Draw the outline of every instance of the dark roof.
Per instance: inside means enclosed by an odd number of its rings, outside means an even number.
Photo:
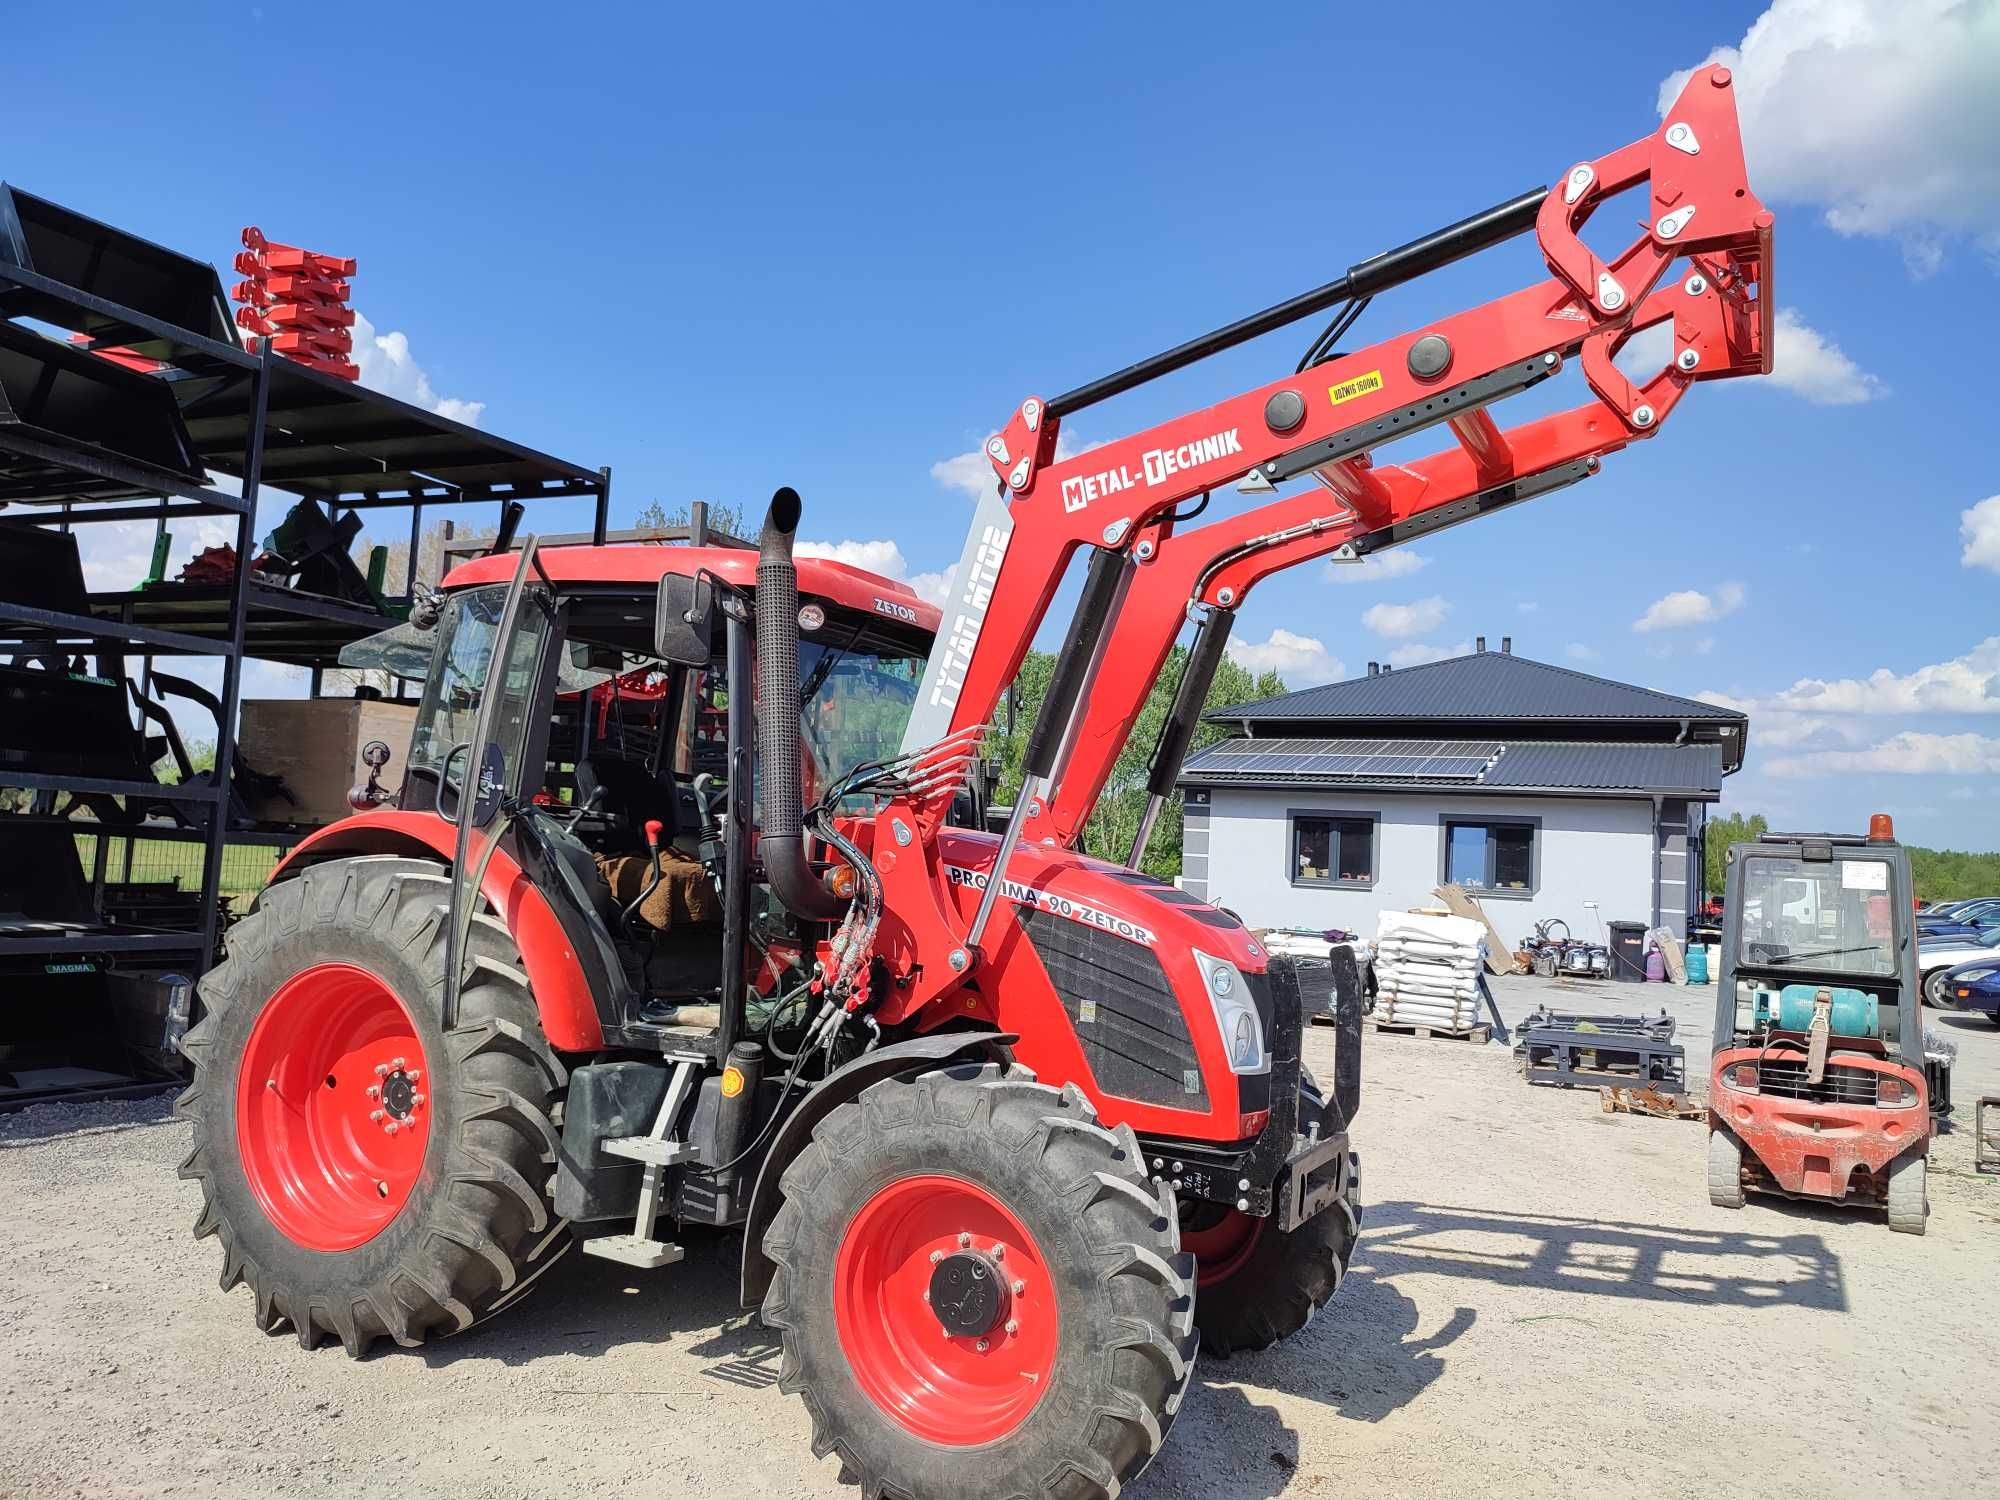
[[[1528,721],[1744,721],[1747,716],[1735,710],[1625,684],[1503,652],[1487,651],[1311,688],[1273,698],[1210,711],[1207,719],[1257,722],[1285,720],[1464,720],[1485,722]]]
[[[1316,771],[1315,765],[1337,764],[1326,756],[1328,741],[1312,739],[1227,739],[1191,757],[1181,773],[1181,784],[1392,791],[1418,789],[1472,793],[1536,792],[1581,795],[1610,792],[1641,793],[1712,799],[1719,795],[1723,768],[1723,748],[1714,742],[1678,745],[1561,741],[1511,741],[1473,745],[1439,744],[1440,757],[1459,749],[1493,752],[1478,775],[1378,777],[1364,767],[1356,773]]]

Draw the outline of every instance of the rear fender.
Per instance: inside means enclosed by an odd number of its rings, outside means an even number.
[[[955,1032],[921,1036],[879,1048],[849,1062],[815,1087],[782,1124],[760,1169],[744,1226],[741,1302],[745,1308],[759,1307],[775,1273],[775,1265],[763,1249],[763,1237],[781,1202],[780,1180],[787,1165],[805,1148],[817,1123],[876,1083],[899,1075],[929,1072],[960,1062],[1005,1064],[1011,1060],[1010,1045],[1019,1039],[1010,1034]]]
[[[590,1052],[604,1047],[603,1031],[583,967],[554,909],[505,849],[496,849],[487,867],[480,894],[506,924],[519,949],[547,1039],[560,1052]],[[310,835],[286,854],[273,871],[270,884],[295,877],[310,865],[332,859],[387,854],[433,859],[448,867],[455,852],[455,829],[433,814],[385,808],[335,823]]]

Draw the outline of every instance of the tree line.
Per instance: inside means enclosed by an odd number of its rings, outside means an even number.
[[[1938,850],[1905,844],[1912,866],[1915,895],[1928,903],[2000,894],[2000,853]],[[1728,849],[1732,844],[1753,842],[1771,828],[1762,814],[1733,814],[1708,820],[1704,844],[1706,888],[1712,896],[1721,896]]]

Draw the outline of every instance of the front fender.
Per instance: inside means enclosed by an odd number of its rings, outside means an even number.
[[[600,1051],[604,1045],[602,1029],[586,975],[554,909],[504,849],[496,849],[487,867],[480,894],[506,924],[519,950],[547,1039],[558,1050],[572,1052]],[[387,854],[437,859],[448,867],[455,853],[456,829],[430,813],[381,809],[337,822],[313,833],[285,854],[270,876],[271,883],[294,877],[311,864],[346,857]]]
[[[760,1305],[775,1273],[775,1265],[762,1249],[763,1234],[778,1211],[782,1173],[808,1142],[815,1126],[841,1105],[853,1099],[877,1082],[905,1073],[928,1072],[961,1061],[1005,1063],[1011,1061],[1010,1045],[1019,1038],[1011,1034],[961,1032],[928,1034],[879,1048],[849,1062],[814,1088],[782,1124],[759,1171],[744,1225],[741,1305],[750,1309]]]

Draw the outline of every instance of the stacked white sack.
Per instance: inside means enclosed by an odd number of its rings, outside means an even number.
[[[1378,992],[1375,1020],[1388,1024],[1423,1027],[1430,1030],[1463,1031],[1478,1023],[1480,1006],[1478,984],[1485,953],[1484,925],[1461,917],[1382,911],[1379,920],[1375,964]]]

